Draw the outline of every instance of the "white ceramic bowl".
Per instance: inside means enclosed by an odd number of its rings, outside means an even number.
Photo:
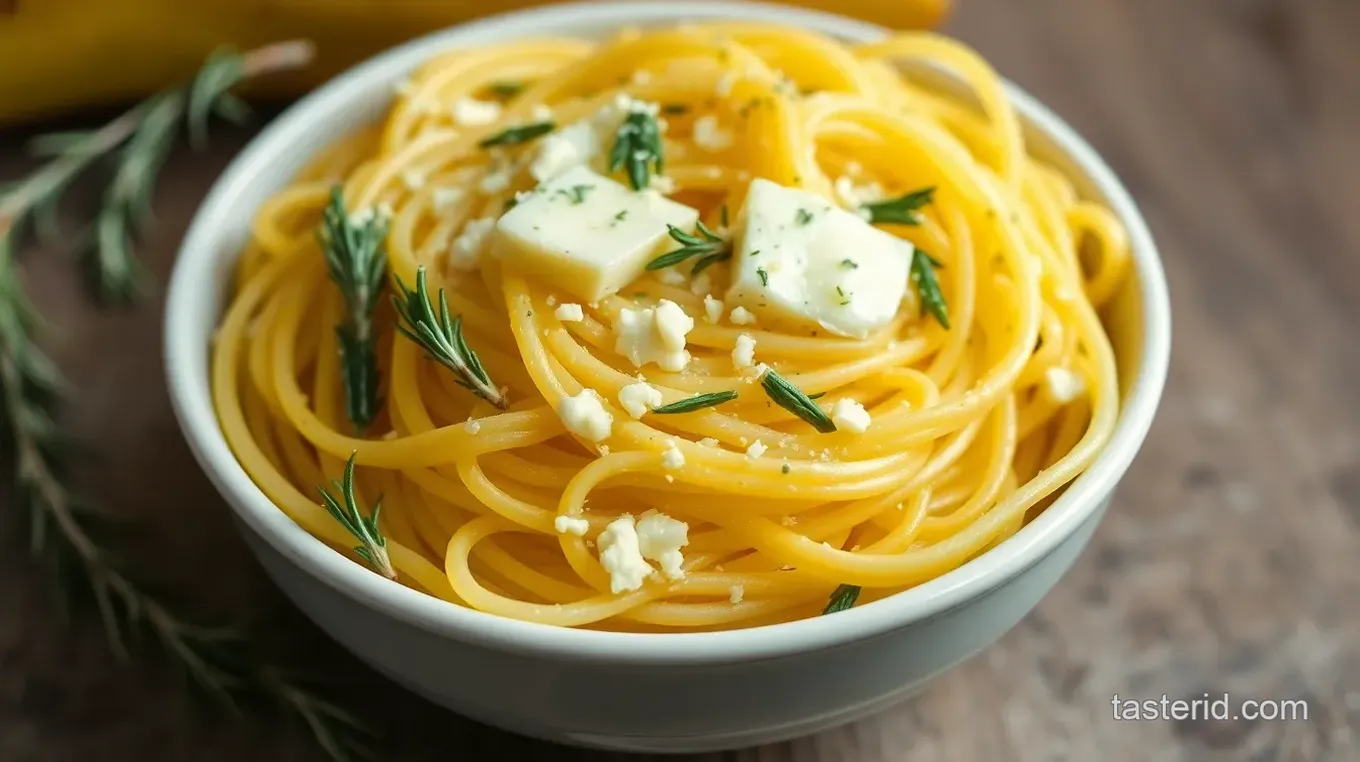
[[[317,149],[386,109],[395,83],[427,58],[451,46],[543,35],[595,37],[623,26],[718,18],[780,23],[810,28],[850,41],[876,39],[883,29],[835,16],[772,5],[684,1],[563,4],[490,18],[427,36],[389,51],[339,77],[284,112],[237,157],[207,196],[184,242],[168,293],[165,352],[170,390],[181,427],[198,460],[233,509],[239,528],[267,571],[293,601],[338,641],[393,680],[461,714],[522,733],[566,743],[639,751],[702,751],[782,740],[859,718],[903,699],[946,670],[993,643],[1037,604],[1085,547],[1153,420],[1168,366],[1170,314],[1162,268],[1144,221],[1109,167],[1067,125],[1015,86],[1009,89],[1035,147],[1080,178],[1080,192],[1110,204],[1132,234],[1135,276],[1114,307],[1113,337],[1120,355],[1125,401],[1119,426],[1105,452],[1050,508],[1005,543],[953,572],[898,595],[832,616],[760,628],[720,633],[641,635],[562,629],[500,618],[445,603],[382,579],[324,546],[282,514],[249,479],[224,440],[209,398],[209,343],[224,305],[229,276],[261,202],[287,183]]]

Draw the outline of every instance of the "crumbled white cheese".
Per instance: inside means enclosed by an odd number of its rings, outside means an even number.
[[[453,103],[452,114],[455,123],[464,126],[480,126],[490,124],[496,121],[501,116],[501,107],[499,103],[492,101],[482,101],[472,98],[463,97]]]
[[[1083,377],[1065,368],[1059,367],[1054,367],[1047,370],[1045,374],[1045,384],[1047,392],[1051,399],[1060,404],[1067,404],[1081,397],[1086,392],[1086,387]]]
[[[715,324],[721,320],[725,307],[724,303],[720,300],[715,298],[711,295],[705,295],[704,302],[705,314],[707,322]]]
[[[690,354],[685,350],[686,336],[694,327],[694,321],[676,304],[668,300],[661,300],[657,307],[634,310],[625,308],[620,311],[615,328],[617,336],[615,351],[629,359],[635,367],[641,367],[649,362],[655,362],[664,370],[677,373],[689,364]]]
[[[717,448],[720,443],[716,438],[706,437],[699,440],[697,443],[700,446],[711,448]]]
[[[483,193],[492,194],[502,192],[511,186],[516,170],[511,166],[491,167],[480,181],[479,186]]]
[[[556,295],[550,293],[545,300],[547,306],[552,307],[557,306],[558,302]]]
[[[479,420],[469,418],[469,419],[464,426],[466,432],[474,435],[480,432],[482,424]]]
[[[687,279],[684,273],[674,268],[667,268],[656,271],[656,276],[661,283],[671,286],[682,286],[686,283]]]
[[[625,514],[609,524],[598,537],[599,561],[610,577],[611,592],[616,594],[639,589],[646,578],[653,574],[654,570],[647,562],[640,551],[638,535],[634,519],[631,515]]]
[[[729,599],[730,603],[735,604],[741,603],[744,597],[744,586],[739,584],[730,586],[729,591]]]
[[[760,440],[756,440],[748,446],[745,453],[748,459],[754,460],[762,456],[768,449]]]
[[[831,416],[832,421],[839,429],[843,429],[858,433],[864,432],[871,423],[871,416],[867,411],[858,401],[848,398],[837,399],[832,409]]]
[[[660,391],[645,382],[639,382],[623,386],[619,393],[619,400],[621,405],[629,415],[635,419],[639,419],[652,408],[661,406],[664,398]]]
[[[740,369],[751,368],[754,364],[754,354],[756,343],[755,338],[748,334],[740,334],[737,339],[732,354],[732,359],[735,368]]]
[[[587,388],[574,397],[569,396],[564,398],[559,405],[558,412],[559,416],[569,431],[589,441],[598,442],[609,437],[612,429],[613,417],[604,407],[601,398],[595,390]]]
[[[530,166],[530,174],[540,182],[549,180],[576,166],[588,163],[599,152],[599,139],[595,129],[589,122],[582,121],[571,124],[554,133],[547,135],[539,141],[534,160]]]
[[[535,104],[531,109],[530,115],[532,120],[538,122],[549,121],[552,117],[553,113],[551,108],[544,104]]]
[[[423,187],[426,181],[426,177],[425,173],[415,170],[405,170],[400,173],[400,179],[407,189],[413,191],[418,190]]]
[[[733,134],[719,125],[717,117],[712,115],[706,115],[694,121],[693,136],[695,144],[707,151],[718,152],[726,150],[732,146],[734,141]]]
[[[579,322],[584,320],[584,313],[581,305],[574,303],[563,303],[556,307],[554,314],[558,320],[565,322]]]
[[[741,306],[737,306],[730,312],[730,320],[735,325],[754,325],[757,321],[755,315],[745,308]]]
[[[881,200],[883,196],[882,187],[876,182],[865,185],[857,185],[850,177],[840,176],[834,182],[834,188],[837,196],[845,206],[852,210],[858,210],[861,205]]]
[[[496,225],[496,218],[484,217],[466,222],[460,235],[454,240],[448,255],[448,267],[460,271],[471,271],[477,269],[480,259],[480,253],[487,238]]]
[[[684,577],[682,548],[688,544],[687,524],[655,511],[647,511],[637,520],[636,531],[640,553],[646,559],[656,562],[665,576],[670,579],[680,579]]]
[[[678,449],[676,445],[672,442],[667,449],[662,452],[662,462],[664,467],[668,469],[677,469],[683,467],[685,460],[683,453]]]
[[[588,532],[590,524],[587,520],[582,518],[564,515],[558,515],[554,521],[554,525],[557,532],[561,534],[568,534],[578,536],[583,536]]]
[[[888,325],[897,315],[908,285],[910,263],[914,250],[912,244],[874,226],[816,194],[757,178],[750,183],[744,214],[745,229],[739,253],[733,258],[731,286],[725,297],[728,304],[747,307],[760,317],[761,323],[804,330],[823,330],[860,339]]]
[[[632,76],[632,82],[636,84],[643,85],[649,84],[652,80],[652,74],[646,70],[639,69],[634,72]]]
[[[579,164],[539,186],[537,191],[503,215],[498,222],[498,251],[518,268],[585,302],[596,302],[626,286],[645,272],[646,265],[674,241],[668,234],[668,225],[692,231],[699,215],[693,208],[660,197],[650,198]]]
[[[433,189],[432,199],[433,207],[436,212],[442,212],[455,205],[465,197],[466,193],[463,189],[455,187],[441,187]]]

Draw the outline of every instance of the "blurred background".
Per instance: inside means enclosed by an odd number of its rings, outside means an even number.
[[[1042,606],[996,646],[937,682],[918,700],[867,721],[787,744],[703,758],[768,762],[964,762],[1094,760],[1181,762],[1352,762],[1360,758],[1360,283],[1360,46],[1360,2],[1335,0],[803,0],[799,3],[902,28],[941,24],[1070,122],[1107,158],[1138,199],[1161,246],[1173,295],[1175,342],[1171,379],[1158,422],[1090,549]],[[385,735],[377,759],[624,759],[527,741],[440,713],[377,679],[318,635],[269,585],[239,543],[219,499],[188,454],[171,414],[160,370],[160,291],[189,217],[221,169],[283,103],[346,66],[401,40],[481,14],[542,3],[462,0],[0,0],[0,187],[43,166],[25,148],[34,134],[99,126],[141,97],[192,74],[219,43],[253,45],[301,36],[318,43],[315,66],[262,79],[242,91],[258,108],[244,126],[219,126],[198,152],[180,143],[166,155],[138,251],[151,272],[149,298],[135,307],[102,311],[91,305],[71,265],[85,224],[99,208],[100,180],[74,184],[55,219],[62,236],[17,251],[31,299],[51,323],[43,343],[73,382],[62,423],[83,447],[70,478],[117,518],[127,559],[208,618],[267,623],[261,650],[329,677]],[[0,760],[287,761],[324,759],[304,733],[283,723],[239,718],[190,699],[180,678],[154,652],[122,661],[111,654],[95,616],[58,606],[48,563],[31,557],[20,504],[5,492],[0,513]],[[1110,698],[1196,698],[1206,693],[1243,699],[1308,701],[1307,721],[1115,721]]]

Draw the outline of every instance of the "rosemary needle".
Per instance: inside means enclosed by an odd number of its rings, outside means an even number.
[[[763,389],[774,402],[811,425],[822,434],[836,431],[836,426],[823,410],[803,392],[783,378],[771,368],[763,374],[761,381]]]
[[[556,123],[552,121],[545,121],[506,129],[480,141],[479,146],[485,148],[513,146],[529,142],[549,133],[556,129]]]
[[[861,591],[859,586],[842,584],[835,589],[831,595],[828,603],[823,611],[823,615],[844,611],[854,606]]]
[[[381,293],[386,273],[386,259],[384,245],[388,223],[381,215],[374,214],[361,221],[352,220],[346,211],[340,187],[334,186],[331,193],[331,200],[323,212],[323,219],[318,236],[331,278],[342,294],[346,308],[344,321],[336,327],[341,360],[341,376],[345,392],[347,413],[355,429],[361,434],[371,425],[381,406],[376,341],[373,328],[373,314]]]
[[[436,315],[427,290],[425,267],[417,268],[415,289],[411,290],[398,278],[399,293],[392,297],[399,317],[398,330],[420,346],[435,360],[455,373],[458,383],[500,409],[506,409],[508,404],[501,390],[493,383],[476,354],[467,344],[461,329],[461,315],[451,319],[444,290],[439,290],[439,311]]]
[[[872,224],[886,224],[919,225],[921,221],[916,211],[933,202],[935,187],[927,187],[895,198],[861,205],[860,210]]]
[[[382,500],[381,496],[376,500],[369,516],[364,518],[359,509],[354,486],[354,476],[356,452],[353,452],[346,463],[341,480],[333,480],[332,484],[340,494],[339,499],[323,486],[318,487],[322,497],[322,505],[342,526],[359,540],[360,544],[353,551],[377,571],[389,579],[397,580],[397,574],[391,563],[386,547],[386,540],[381,533],[379,523]]]
[[[739,393],[735,391],[725,391],[719,392],[702,394],[652,409],[652,414],[676,414],[689,413],[702,409],[719,405],[737,398]]]
[[[942,264],[926,252],[918,248],[913,253],[910,269],[910,279],[918,294],[920,302],[920,312],[923,316],[928,312],[946,329],[951,328],[947,304],[936,277],[935,270],[944,268]]]

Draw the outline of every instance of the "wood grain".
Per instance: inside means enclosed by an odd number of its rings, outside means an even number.
[[[1163,250],[1173,294],[1176,335],[1171,382],[1159,420],[1088,553],[1037,610],[996,646],[938,681],[919,700],[866,721],[796,742],[691,760],[734,762],[965,762],[1087,760],[1182,762],[1346,762],[1360,759],[1360,327],[1360,52],[1360,5],[1350,0],[964,0],[950,30],[981,49],[999,69],[1065,116],[1108,158],[1140,201]],[[98,317],[84,304],[59,251],[32,251],[29,258],[32,285],[58,327],[50,346],[82,390],[68,410],[68,424],[98,450],[76,478],[114,510],[146,518],[159,567],[183,591],[196,591],[204,610],[275,622],[278,650],[314,652],[334,675],[364,674],[288,610],[250,562],[228,527],[224,509],[180,442],[160,379],[158,304]],[[43,571],[18,554],[0,552],[0,760],[254,760],[269,762],[318,758],[295,732],[198,713],[169,674],[112,660],[91,621],[66,626],[52,602]],[[444,759],[624,759],[527,741],[452,718],[379,683],[373,701],[403,734]],[[143,249],[162,283],[187,220],[209,183],[250,134],[227,130],[203,153],[173,155],[157,197],[159,220]],[[1308,721],[1135,722],[1114,720],[1111,698],[1191,698],[1228,691],[1237,699],[1306,699]],[[21,172],[20,135],[0,133],[0,178]],[[0,547],[22,547],[12,515],[0,518]],[[69,224],[90,205],[76,194]]]

